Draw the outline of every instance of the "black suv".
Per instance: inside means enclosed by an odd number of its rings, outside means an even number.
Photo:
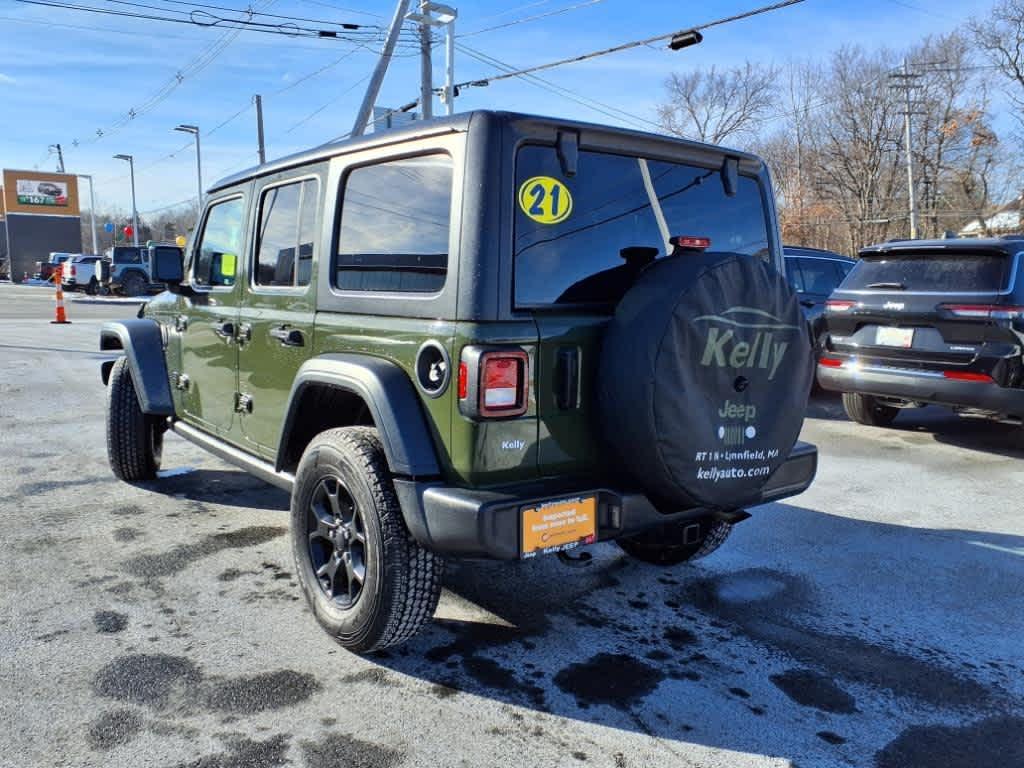
[[[787,279],[797,294],[805,316],[810,324],[816,349],[824,327],[824,313],[826,301],[835,289],[850,272],[857,261],[831,251],[807,247],[786,245],[783,251]]]
[[[896,241],[863,249],[857,265],[826,304],[826,338],[819,358],[818,381],[826,389],[842,392],[844,406],[851,419],[866,425],[887,426],[902,408],[937,404],[973,414],[1016,420],[1024,416],[1024,362],[1021,355],[1024,336],[1024,282],[1020,279],[1024,238]]]

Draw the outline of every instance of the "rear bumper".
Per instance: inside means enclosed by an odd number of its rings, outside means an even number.
[[[971,408],[1016,416],[1024,415],[1024,390],[1002,387],[994,382],[962,381],[947,378],[939,371],[914,370],[857,364],[845,360],[841,367],[817,366],[818,383],[826,390],[864,394],[951,407]]]
[[[422,545],[436,553],[464,557],[509,560],[519,559],[521,550],[520,512],[523,508],[567,497],[593,495],[597,497],[597,541],[611,540],[662,524],[707,516],[715,511],[699,507],[666,514],[658,511],[646,496],[640,493],[598,487],[545,483],[517,487],[513,489],[475,490],[447,486],[443,484],[395,479],[395,485],[404,516],[412,534]],[[774,473],[753,504],[775,501],[803,492],[813,481],[817,467],[817,448],[811,444],[797,443],[786,462]]]

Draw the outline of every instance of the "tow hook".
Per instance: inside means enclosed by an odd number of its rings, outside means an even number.
[[[592,564],[592,556],[590,552],[582,551],[577,555],[573,555],[566,551],[561,551],[557,553],[558,560],[565,565],[572,567],[585,567]]]

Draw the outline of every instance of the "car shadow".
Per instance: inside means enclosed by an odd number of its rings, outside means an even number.
[[[1024,537],[964,530],[927,530],[841,517],[791,505],[775,504],[758,509],[747,533],[844,543],[844,559],[864,555],[851,580],[849,561],[838,567],[825,547],[820,564],[804,563],[804,574],[770,567],[715,568],[715,559],[665,569],[634,562],[609,543],[592,547],[592,566],[568,568],[553,557],[516,564],[467,562],[449,565],[439,617],[408,644],[370,657],[381,666],[424,681],[438,700],[468,694],[534,711],[538,717],[518,718],[526,733],[547,714],[655,737],[671,753],[676,742],[789,758],[807,766],[862,761],[937,712],[970,712],[976,717],[1023,706],[987,675],[1005,663],[1012,678],[1015,662],[972,635],[972,613],[988,611],[969,597],[988,593],[1004,607],[1013,603],[1017,577],[1007,584],[1005,565],[1024,577]],[[961,611],[949,632],[921,635],[917,625],[935,620],[936,607],[913,601],[923,582],[943,600],[962,601]],[[846,611],[848,591],[906,602],[905,626],[892,625],[891,611],[875,622],[860,604]],[[928,737],[921,735],[916,746],[928,749]],[[975,746],[985,754],[993,747],[980,741]]]
[[[287,511],[290,507],[289,494],[245,472],[235,469],[212,469],[184,467],[162,471],[160,476],[154,481],[139,483],[138,486],[152,492],[198,502],[254,509]]]
[[[805,418],[835,421],[849,421],[843,408],[840,394],[823,390],[816,387],[812,392],[808,401]]]
[[[898,416],[891,428],[905,432],[910,432],[929,436],[937,442],[965,449],[1012,458],[1024,458],[1024,430],[1021,426],[977,418],[966,418],[939,407],[930,406],[922,409],[904,409]]]

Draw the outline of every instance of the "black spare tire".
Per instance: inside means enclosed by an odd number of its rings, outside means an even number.
[[[599,367],[599,407],[611,466],[661,504],[735,509],[759,500],[762,487],[787,457],[800,432],[814,370],[810,333],[793,290],[773,266],[761,258],[728,253],[686,253],[653,262],[621,300],[605,334]]]

